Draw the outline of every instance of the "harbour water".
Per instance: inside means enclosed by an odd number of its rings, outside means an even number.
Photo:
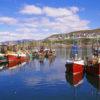
[[[56,58],[51,61],[52,60],[44,59],[46,60],[42,63],[41,63],[36,59],[25,64],[17,66],[16,68],[11,69],[7,69],[0,71],[0,100],[41,100],[90,100],[88,99],[95,100],[100,100],[100,78],[98,79],[92,76],[88,76],[85,72],[81,80],[81,84],[79,84],[75,86],[73,81],[74,79],[76,83],[78,78],[78,81],[80,76],[80,75],[73,79],[75,77],[71,77],[67,75],[66,75],[65,71],[66,71],[65,65],[66,61],[66,59],[70,57],[70,49],[61,48],[57,48],[59,49],[56,49]],[[86,48],[83,51],[82,49],[80,55],[83,59],[86,55],[91,56],[91,50]]]

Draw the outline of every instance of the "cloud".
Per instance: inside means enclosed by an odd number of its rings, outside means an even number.
[[[25,5],[19,12],[23,14],[33,15],[31,14],[39,15],[37,14],[41,15],[45,14],[46,16],[53,17],[67,16],[74,14],[72,13],[77,13],[79,10],[79,8],[74,6],[73,7],[65,8],[59,8],[49,7],[45,7],[41,8],[37,6],[33,5]]]
[[[70,10],[65,8],[55,8],[49,7],[45,7],[44,6],[43,11],[47,16],[52,17],[57,17],[66,16],[70,16],[74,13]]]
[[[8,17],[2,16],[4,17],[0,17],[0,24],[6,24],[10,25],[15,24],[18,22],[15,18],[9,17]]]
[[[41,8],[38,7],[34,5],[25,5],[24,8],[21,9],[20,13],[25,14],[29,14],[30,15],[34,14],[38,15],[42,13],[42,12]]]
[[[41,8],[37,6],[35,6],[36,8],[40,9],[41,13],[39,13],[40,15],[35,18],[36,17],[27,18],[26,21],[24,19],[24,25],[26,26],[38,28],[37,30],[40,30],[38,29],[43,28],[43,30],[48,30],[50,33],[50,31],[55,33],[56,32],[62,33],[65,32],[63,33],[67,32],[65,33],[69,32],[83,29],[87,29],[89,28],[88,26],[89,22],[90,21],[81,19],[79,15],[78,16],[78,12],[82,9],[77,8],[79,7],[74,6],[66,8],[67,7],[61,7],[57,8],[53,7],[48,7],[46,6],[45,8],[45,6]],[[34,5],[26,5],[23,9],[23,11],[26,7],[27,9],[27,6],[32,6],[34,7]],[[28,14],[27,12],[26,14]]]
[[[14,32],[6,31],[0,31],[0,42],[7,41],[16,40],[16,34]]]
[[[71,9],[70,10],[74,13],[75,13],[79,12],[79,8],[74,6],[69,8]]]
[[[66,33],[79,30],[89,29],[89,21],[84,19],[81,19],[78,13],[79,13],[80,9],[79,8],[74,6],[72,7],[65,8],[61,7],[57,8],[53,7],[49,7],[45,6],[41,8],[37,6],[33,5],[26,5],[19,11],[20,16],[17,18],[7,17],[0,17],[0,23],[5,25],[8,24],[12,25],[12,29],[10,33],[9,29],[6,33],[1,31],[0,35],[0,38],[5,39],[3,38],[4,36],[6,37],[5,40],[8,39],[10,38],[8,37],[12,37],[12,39],[34,39],[38,40],[39,39],[43,39],[53,34],[58,33]],[[8,32],[10,35],[7,36]],[[31,15],[32,16],[27,16],[27,15]],[[20,15],[25,14],[22,16]],[[2,33],[4,34],[1,35],[1,33]],[[15,26],[13,25],[16,24]]]
[[[27,33],[27,31],[26,32],[24,30],[21,30],[22,31],[19,30],[14,32],[11,32],[11,31],[0,31],[0,42],[4,42],[4,41],[22,40],[22,39],[34,39],[34,40],[40,40],[40,39],[43,39],[51,35],[51,33],[44,34],[44,33],[38,33],[38,34],[36,34],[32,32],[29,32]],[[18,32],[18,31],[20,31]],[[24,32],[23,31],[24,31]]]
[[[16,28],[16,32],[21,33],[31,33],[37,31],[37,30],[38,29],[34,28],[22,27],[17,29]]]

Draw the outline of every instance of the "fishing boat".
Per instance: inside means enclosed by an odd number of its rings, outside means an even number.
[[[91,58],[87,58],[86,65],[85,64],[85,69],[87,73],[95,76],[99,76],[100,78],[100,43],[97,41],[93,47],[93,43],[92,46],[92,57]]]
[[[42,63],[44,62],[45,57],[45,53],[43,52],[39,52],[39,62]]]
[[[45,58],[46,54],[44,46],[41,46],[39,51],[38,52],[38,56],[40,64],[41,63],[43,63]]]
[[[99,62],[95,60],[91,60],[93,61],[88,61],[88,63],[85,67],[86,73],[96,76],[99,76],[100,78],[100,62]],[[99,57],[99,59],[100,59],[100,58]]]
[[[79,73],[75,75],[70,73],[66,73],[66,79],[69,84],[75,87],[76,87],[82,84],[83,82],[84,73]]]
[[[48,51],[46,53],[46,58],[52,58],[56,57],[56,53],[54,49],[48,49]]]
[[[66,61],[66,66],[65,64],[67,71],[68,72],[74,74],[82,73],[84,70],[84,60],[82,60],[82,59],[78,57],[78,53],[79,49],[78,45],[75,43],[72,45],[71,52],[71,58]]]
[[[9,62],[17,61],[21,62],[25,62],[27,59],[27,55],[21,52],[20,53],[18,52],[9,52],[5,55],[7,55],[7,58]]]

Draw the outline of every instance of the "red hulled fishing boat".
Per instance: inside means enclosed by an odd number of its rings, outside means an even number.
[[[27,61],[28,58],[26,54],[22,53],[18,54],[18,53],[13,52],[11,53],[6,54],[7,56],[8,62],[18,61],[19,62],[23,62]]]
[[[68,59],[66,62],[66,66],[65,64],[66,68],[66,71],[70,73],[75,74],[82,73],[84,70],[84,60],[82,60],[82,59],[78,57],[78,49],[79,49],[77,45],[75,44],[74,44],[71,49],[71,59]]]

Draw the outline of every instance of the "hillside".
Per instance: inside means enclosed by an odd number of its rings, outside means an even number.
[[[54,40],[65,39],[72,38],[74,34],[75,37],[84,38],[89,38],[98,37],[96,36],[100,37],[100,29],[95,29],[93,30],[84,30],[72,32],[63,34],[59,34],[53,35],[45,39],[46,40]]]

